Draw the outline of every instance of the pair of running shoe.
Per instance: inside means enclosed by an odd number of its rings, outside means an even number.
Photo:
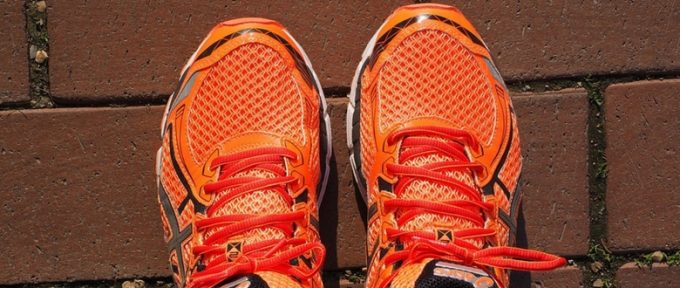
[[[419,4],[400,7],[387,19],[367,45],[352,82],[347,113],[347,139],[355,179],[367,203],[367,287],[508,287],[508,270],[549,270],[566,264],[563,258],[541,252],[513,247],[521,196],[518,183],[521,161],[518,127],[508,92],[479,33],[457,8],[434,4]],[[328,180],[332,140],[327,105],[318,79],[304,50],[278,22],[257,18],[245,18],[219,23],[208,35],[183,69],[177,88],[169,100],[162,124],[162,145],[157,158],[159,197],[165,239],[169,246],[171,268],[178,287],[324,287],[320,274],[326,252],[319,236],[319,208]]]

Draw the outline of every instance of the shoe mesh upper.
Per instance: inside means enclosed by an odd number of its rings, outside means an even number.
[[[482,143],[488,144],[493,139],[496,122],[497,103],[492,85],[482,65],[477,59],[459,40],[443,31],[435,30],[423,30],[414,33],[403,40],[390,54],[376,79],[377,85],[374,91],[369,91],[364,82],[362,94],[376,93],[376,103],[363,103],[368,97],[362,97],[362,134],[363,139],[371,139],[371,128],[363,123],[370,123],[363,117],[372,117],[370,106],[377,107],[376,128],[384,132],[401,123],[418,118],[435,118],[449,122],[452,127],[467,130]],[[414,180],[404,187],[399,198],[438,201],[470,199],[456,189],[428,180]],[[472,227],[473,223],[464,219],[429,213],[422,213],[405,222],[399,229],[405,230],[433,232],[435,228],[458,230]],[[422,263],[408,265],[400,268],[396,277],[391,287],[411,287],[422,271]],[[438,162],[451,160],[448,156],[437,154],[417,156],[401,164],[409,166],[421,166]],[[362,141],[362,158],[364,173],[368,174],[375,148],[370,141]],[[471,187],[475,186],[471,171],[442,171],[440,172]],[[510,161],[518,162],[519,146],[509,155]],[[506,173],[508,178],[516,177],[515,171],[519,167],[510,167]],[[369,226],[369,242],[376,241],[372,234]],[[479,241],[473,241],[476,246],[482,248],[483,244]],[[400,217],[404,211],[397,211],[396,218]],[[371,275],[370,280],[377,275]]]
[[[513,125],[514,129],[513,133],[512,142],[505,164],[499,174],[500,180],[505,184],[509,191],[514,192],[516,187],[520,172],[522,163],[521,159],[520,142],[516,119],[513,117]]]
[[[471,52],[458,40],[446,33],[438,30],[424,30],[415,33],[403,40],[388,59],[381,71],[377,89],[379,114],[378,123],[381,131],[385,131],[395,124],[421,117],[434,117],[448,121],[455,127],[463,128],[471,132],[483,144],[491,140],[496,119],[496,107],[490,83],[482,68]]]
[[[268,287],[273,288],[279,287],[284,288],[291,288],[302,287],[299,283],[295,281],[288,276],[283,274],[272,272],[258,272],[257,275],[259,276],[267,283]]]
[[[311,151],[319,151],[318,142],[319,132],[316,114],[318,102],[314,100],[306,101],[292,70],[277,50],[260,43],[249,43],[236,48],[205,70],[205,77],[200,82],[200,86],[187,107],[186,134],[190,157],[184,158],[202,166],[210,154],[221,144],[233,137],[252,132],[262,132],[287,137],[299,145],[311,145]],[[291,208],[281,196],[272,189],[264,189],[243,194],[225,203],[215,211],[215,216],[240,214],[251,215],[283,213],[291,212]],[[177,207],[187,193],[170,167],[168,139],[165,139],[163,150],[163,167],[161,180],[169,195],[173,206]],[[281,230],[271,227],[264,227],[249,230],[226,241],[239,240],[246,244],[275,239],[282,239],[286,237]],[[259,273],[269,287],[300,287],[289,276],[271,272]],[[276,177],[270,170],[250,169],[237,174],[232,177],[246,177],[269,178]],[[319,171],[319,154],[312,152],[308,164],[311,171]],[[221,228],[208,229],[202,236],[204,240],[221,229]],[[254,143],[237,149],[242,150],[258,148],[261,144]],[[214,195],[216,200],[226,194],[229,190]],[[316,182],[319,176],[315,174],[308,180]],[[207,264],[217,256],[202,259]],[[190,253],[192,247],[186,247],[185,252]],[[183,259],[189,259],[188,253]],[[307,139],[314,140],[307,143]]]
[[[397,47],[381,71],[378,88],[379,96],[379,128],[385,130],[397,123],[420,117],[434,117],[449,121],[456,127],[465,129],[484,142],[490,141],[495,123],[495,103],[488,79],[470,51],[457,40],[445,32],[434,30],[423,30],[408,37]],[[452,200],[471,200],[454,188],[426,180],[414,180],[404,188],[400,198],[437,201]],[[455,230],[473,227],[472,222],[458,217],[443,216],[438,214],[422,213],[405,223],[400,229],[416,231],[431,231],[439,225]],[[453,160],[446,156],[438,154],[418,156],[402,164],[409,166],[421,166],[433,163]],[[442,171],[445,175],[454,178],[471,187],[476,186],[469,171]]]
[[[200,164],[215,146],[232,136],[246,132],[261,131],[289,137],[304,145],[306,136],[303,128],[304,100],[296,84],[291,71],[277,51],[263,44],[251,43],[237,48],[211,67],[190,107],[187,130],[191,152],[195,162]]]

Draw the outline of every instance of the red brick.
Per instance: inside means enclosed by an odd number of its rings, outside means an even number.
[[[181,2],[127,2],[105,1],[49,2],[51,54],[50,72],[52,93],[59,101],[104,101],[170,94],[183,64],[210,28],[218,21],[242,16],[257,16],[273,18],[285,24],[308,52],[325,87],[348,87],[364,46],[387,15],[396,7],[409,1],[352,1],[335,2],[317,1],[310,3],[273,2],[189,3]],[[563,0],[539,4],[496,1],[460,3],[460,7],[478,28],[489,45],[506,79],[538,79],[587,75],[633,73],[680,70],[680,51],[675,40],[680,32],[680,25],[674,25],[679,7],[671,0],[628,3],[599,1],[576,4]]]
[[[511,287],[551,288],[569,288],[573,287],[576,288],[583,287],[583,281],[582,272],[576,267],[565,267],[553,271],[545,272],[534,272],[530,273],[522,272],[513,272],[511,278]]]
[[[652,268],[638,268],[635,263],[627,263],[618,270],[616,276],[616,287],[623,288],[646,288],[669,287],[680,287],[680,279],[678,276],[680,273],[680,266],[670,266],[663,264],[654,264]]]
[[[524,194],[523,204],[529,247],[565,255],[585,255],[588,248],[589,223],[588,212],[589,205],[587,167],[587,140],[586,136],[588,108],[587,96],[584,90],[569,90],[539,94],[516,94],[513,99],[518,118],[524,161],[522,187]]]
[[[28,81],[28,65],[27,61],[28,57],[27,43],[25,31],[26,23],[24,12],[24,1],[2,1],[0,4],[0,27],[2,27],[2,45],[0,45],[0,103],[23,102],[30,100]]]
[[[164,2],[132,1],[73,1],[67,2],[49,1],[49,27],[51,57],[50,68],[51,92],[58,101],[106,101],[116,98],[169,95],[176,84],[180,70],[210,29],[219,21],[248,16],[266,17],[282,22],[307,51],[324,86],[349,86],[349,82],[366,43],[383,20],[394,8],[410,2],[397,0],[368,2],[352,0],[329,3],[325,1],[303,2],[279,1],[272,2],[256,1],[243,2],[183,1]]]
[[[606,153],[608,166],[607,189],[609,248],[616,251],[629,250],[674,249],[680,248],[680,192],[680,179],[677,174],[680,169],[680,133],[680,80],[666,80],[662,81],[643,81],[609,86],[605,94],[605,111],[607,143]]]
[[[577,2],[564,0],[550,1],[449,1],[444,2],[456,4],[478,29],[491,50],[506,79],[543,79],[547,77],[564,77],[584,75],[634,73],[653,71],[680,71],[680,60],[678,15],[680,8],[674,0],[650,1],[591,1]]]
[[[0,212],[0,241],[3,245],[3,257],[12,261],[0,261],[0,284],[33,282],[169,276],[167,253],[163,239],[156,193],[154,171],[155,150],[160,143],[159,128],[162,107],[139,107],[135,108],[94,108],[4,111],[0,114],[0,185],[4,200]]]

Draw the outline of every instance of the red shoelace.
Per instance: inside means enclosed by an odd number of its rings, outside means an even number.
[[[387,172],[400,178],[394,189],[396,199],[385,200],[384,207],[387,212],[400,210],[400,215],[397,219],[397,227],[401,227],[416,216],[427,213],[463,219],[475,224],[470,228],[453,231],[453,239],[449,243],[437,240],[435,233],[426,231],[408,231],[391,228],[387,228],[387,237],[393,241],[399,240],[407,245],[406,249],[394,252],[385,258],[386,266],[402,260],[402,267],[430,258],[460,263],[469,266],[487,266],[505,269],[542,271],[554,269],[566,264],[566,260],[561,257],[538,251],[506,246],[479,248],[470,241],[486,242],[487,238],[496,235],[496,229],[485,228],[485,219],[496,214],[497,208],[494,203],[485,202],[479,190],[457,179],[447,176],[443,171],[460,171],[464,173],[484,173],[483,165],[470,161],[466,153],[465,147],[477,151],[480,146],[474,137],[465,131],[443,127],[430,126],[426,127],[407,128],[396,131],[389,136],[387,142],[391,145],[401,140],[400,162],[403,163],[416,157],[437,153],[453,160],[431,163],[418,167],[387,163]],[[399,199],[399,195],[413,180],[426,180],[450,187],[465,195],[468,199],[438,201],[407,199]],[[380,287],[387,287],[396,275],[396,271],[381,283]]]
[[[264,147],[249,150],[215,158],[211,163],[211,170],[221,168],[218,181],[204,185],[205,192],[209,194],[225,193],[216,199],[206,211],[207,218],[196,221],[195,226],[197,231],[205,232],[213,228],[215,232],[205,238],[202,244],[194,247],[192,251],[197,258],[213,258],[200,271],[193,273],[187,287],[208,287],[235,276],[250,274],[261,271],[273,271],[304,280],[314,276],[321,268],[326,251],[320,242],[309,243],[305,238],[294,236],[294,224],[306,226],[307,212],[297,211],[288,213],[251,215],[237,214],[217,216],[216,212],[230,201],[244,194],[266,189],[278,193],[291,208],[294,201],[286,190],[286,185],[297,180],[294,176],[287,176],[282,164],[287,159],[294,161],[296,154],[286,148]],[[286,238],[251,242],[242,246],[236,257],[229,257],[226,242],[232,237],[257,228],[274,228],[282,232]],[[314,253],[320,261],[312,261],[312,267],[306,268],[291,265],[291,260],[309,253]],[[272,172],[276,176],[271,178],[249,177],[235,177],[239,172],[256,169]]]

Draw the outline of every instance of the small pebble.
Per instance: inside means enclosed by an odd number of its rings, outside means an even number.
[[[651,258],[654,263],[659,263],[664,261],[666,257],[665,253],[664,253],[660,251],[657,251],[652,253]]]
[[[35,57],[35,61],[38,63],[43,63],[48,57],[48,55],[46,51],[42,50],[38,50],[36,53]]]
[[[147,285],[146,284],[143,280],[138,280],[138,279],[136,280],[123,282],[122,287],[123,288],[143,288]]]
[[[33,45],[30,45],[29,50],[29,55],[30,59],[35,59],[37,51],[37,46]]]
[[[599,288],[604,287],[604,281],[601,279],[597,279],[593,282],[592,287]]]
[[[590,266],[592,272],[596,273],[600,271],[602,269],[603,265],[601,262],[597,261],[593,263]]]
[[[47,6],[45,1],[39,1],[34,5],[36,5],[36,9],[37,11],[42,13],[43,12],[46,10]]]

